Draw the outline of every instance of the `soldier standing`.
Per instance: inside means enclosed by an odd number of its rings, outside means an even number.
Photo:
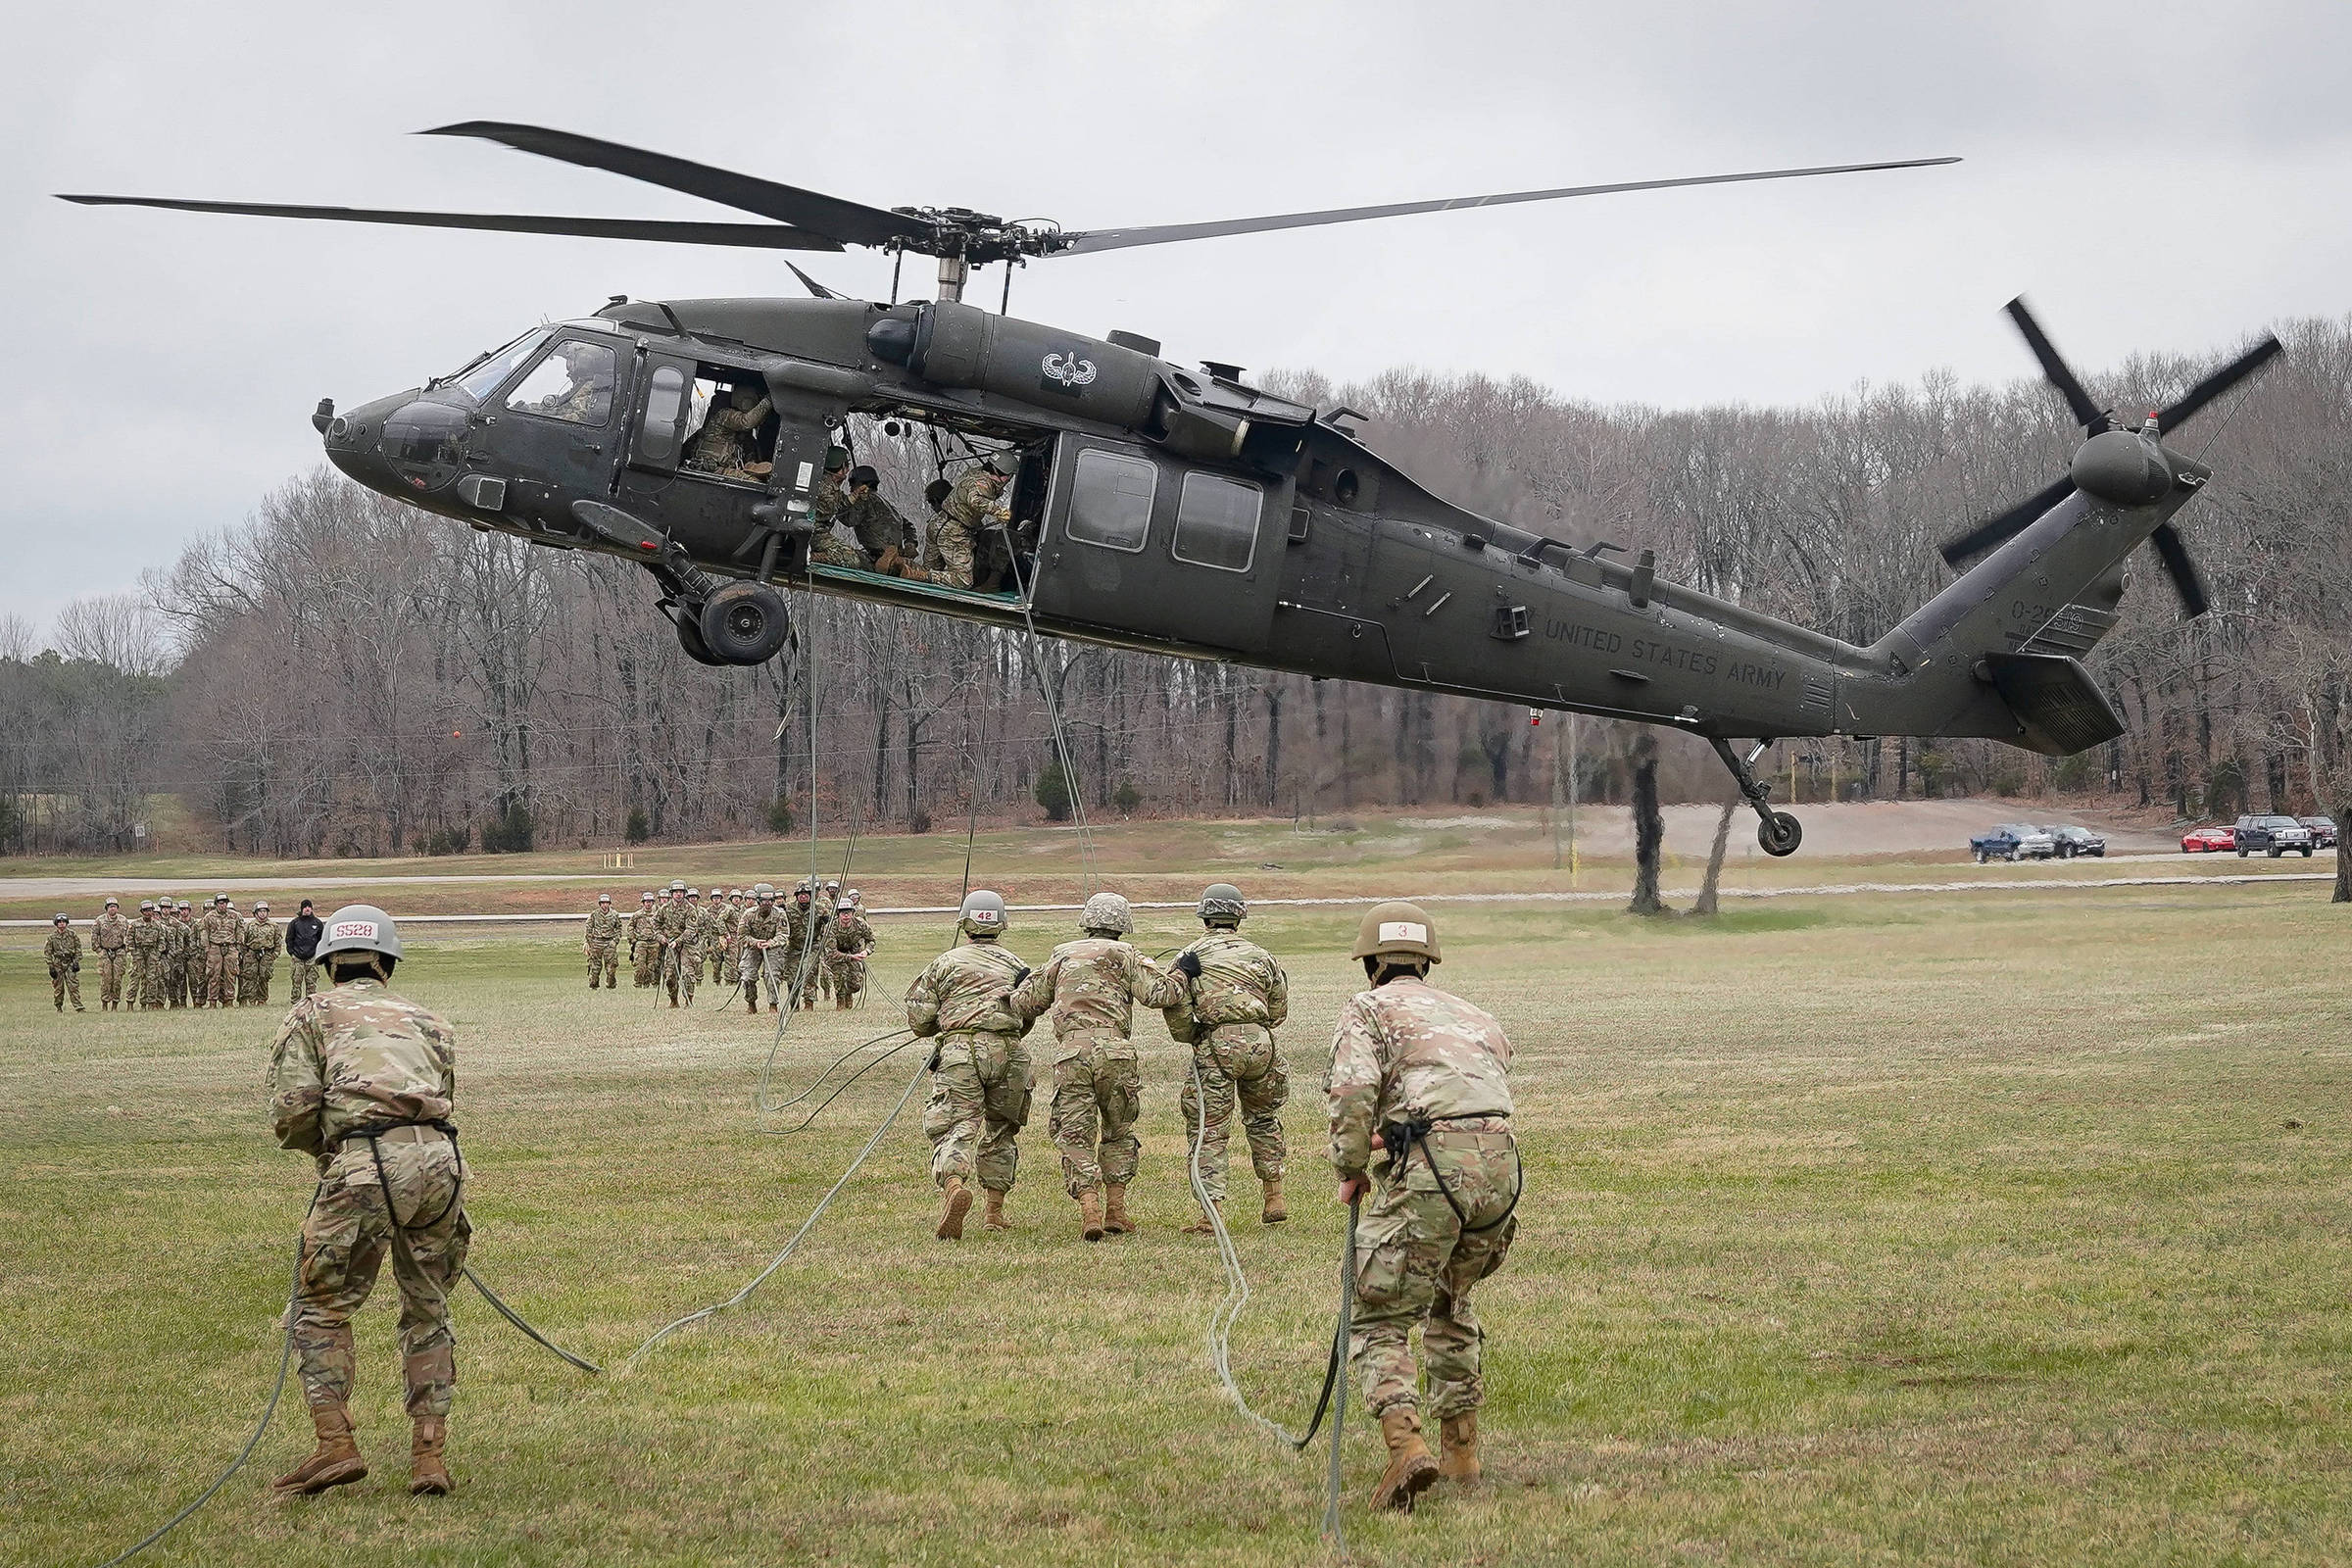
[[[286,926],[284,946],[290,961],[289,984],[289,1001],[298,1002],[315,994],[317,971],[316,954],[323,933],[323,925],[315,912],[313,900],[306,898],[300,902],[298,913]]]
[[[585,945],[588,967],[588,990],[597,990],[601,978],[606,990],[616,987],[617,949],[622,927],[621,917],[613,910],[611,893],[600,894],[597,908],[586,918]]]
[[[755,906],[742,918],[737,933],[739,985],[747,1003],[747,1010],[756,1014],[760,1008],[760,981],[764,977],[769,1012],[778,1011],[779,979],[787,957],[787,922],[783,911],[776,907],[773,885],[762,882],[754,887]]]
[[[1253,1167],[1262,1187],[1262,1223],[1277,1224],[1289,1218],[1282,1186],[1287,1146],[1279,1113],[1289,1095],[1288,1079],[1273,1033],[1288,1019],[1287,978],[1271,956],[1238,932],[1248,908],[1239,888],[1221,882],[1205,889],[1197,910],[1207,931],[1172,961],[1185,995],[1164,1012],[1172,1038],[1191,1046],[1199,1090],[1189,1078],[1180,1098],[1190,1145],[1197,1147],[1200,1185],[1214,1205],[1225,1199],[1230,1125],[1238,1100]],[[1205,1213],[1185,1229],[1188,1234],[1213,1234],[1211,1219]]]
[[[154,902],[142,900],[140,906],[140,919],[132,925],[129,946],[130,956],[128,981],[131,1004],[141,1007],[156,1008],[165,1005],[163,959],[170,933],[159,919]]]
[[[258,1005],[269,1004],[270,984],[282,936],[280,929],[270,917],[270,906],[267,900],[256,900],[253,908],[254,912],[241,929],[248,1003]]]
[[[710,983],[714,987],[727,982],[727,977],[733,973],[737,935],[743,915],[743,889],[727,889],[720,906],[714,909],[714,939],[710,950]]]
[[[1133,1004],[1164,1009],[1184,995],[1174,979],[1122,939],[1134,927],[1129,906],[1122,896],[1102,891],[1089,898],[1081,915],[1082,939],[1058,946],[1043,967],[1026,977],[1012,996],[1012,1008],[1026,1022],[1051,1009],[1055,1042],[1050,1134],[1061,1157],[1066,1190],[1081,1207],[1082,1233],[1089,1242],[1137,1229],[1125,1206],[1126,1190],[1136,1173],[1141,1145],[1132,1131],[1140,1115],[1141,1080],[1131,1031]]]
[[[694,970],[687,966],[688,951],[685,945],[695,924],[694,913],[686,903],[687,888],[681,879],[670,882],[668,901],[661,906],[656,917],[655,930],[660,956],[660,984],[667,990],[671,1007],[678,1007],[681,985],[690,1004],[694,989]]]
[[[865,988],[869,957],[875,943],[874,933],[852,900],[845,897],[838,903],[827,958],[837,1008],[846,1010],[854,1006],[858,995]]]
[[[60,912],[53,916],[53,929],[44,946],[44,956],[52,985],[56,1009],[62,1013],[69,996],[76,1012],[86,1011],[78,991],[78,974],[81,958],[81,940],[72,929],[69,914]]]
[[[110,896],[104,901],[103,911],[95,923],[92,942],[99,957],[102,1010],[117,1010],[122,1001],[131,927],[131,922],[122,915],[118,897]]]
[[[1371,1505],[1409,1510],[1416,1495],[1441,1477],[1467,1484],[1479,1478],[1477,1412],[1482,1400],[1482,1331],[1466,1298],[1473,1285],[1501,1267],[1511,1244],[1523,1175],[1511,1125],[1513,1102],[1506,1078],[1512,1047],[1489,1013],[1428,983],[1427,970],[1441,959],[1435,926],[1418,906],[1399,902],[1378,905],[1364,916],[1353,950],[1371,985],[1343,1006],[1328,1082],[1332,1155],[1344,1203],[1369,1190],[1372,1159],[1382,1159],[1378,1189],[1357,1229],[1355,1328],[1349,1353],[1368,1407],[1379,1418],[1390,1455]],[[1429,1370],[1431,1413],[1441,1421],[1442,1457],[1433,1461],[1420,1431],[1416,1371],[1407,1337],[1418,1323]]]
[[[302,1265],[291,1333],[318,1439],[314,1453],[274,1484],[281,1494],[314,1494],[366,1477],[348,1410],[356,1360],[350,1318],[368,1297],[387,1249],[401,1299],[400,1327],[407,1412],[413,1422],[411,1494],[440,1495],[453,1490],[443,1452],[457,1366],[446,1294],[466,1261],[471,1229],[462,1202],[466,1170],[453,1125],[455,1033],[444,1019],[387,989],[402,951],[392,918],[371,906],[348,906],[333,912],[318,951],[332,987],[294,1005],[276,1037],[268,1080],[277,1144],[315,1158],[320,1180],[302,1229]]]
[[[174,906],[165,900],[160,907],[175,908],[173,915],[165,921],[168,930],[167,982],[170,988],[170,1004],[173,1007],[201,1005],[203,975],[202,940],[189,901],[182,900]]]
[[[212,909],[198,922],[205,955],[203,992],[203,1002],[218,1006],[233,1005],[236,1000],[235,983],[238,972],[235,957],[240,923],[228,895],[216,894]]]
[[[1017,1136],[1027,1120],[1033,1089],[1030,1058],[1023,1042],[1031,1023],[1012,1009],[1010,994],[1029,973],[1018,957],[999,944],[1007,924],[1004,901],[993,891],[975,890],[965,896],[957,925],[966,942],[938,956],[910,985],[906,1002],[908,1027],[917,1037],[933,1039],[933,1084],[922,1126],[933,1147],[931,1170],[943,1198],[936,1238],[960,1241],[975,1178],[988,1195],[983,1222],[990,1231],[1010,1229],[1003,1208],[1017,1175]]]
[[[814,906],[814,886],[805,879],[794,891],[792,903],[786,913],[788,932],[787,970],[790,976],[791,997],[796,997],[801,1007],[813,1009],[818,983],[817,964],[820,928],[818,912]]]
[[[657,914],[655,893],[648,891],[642,893],[639,909],[629,922],[629,945],[635,989],[644,989],[654,985],[658,971],[659,938],[654,928]]]
[[[969,590],[975,583],[975,560],[982,548],[986,529],[1007,522],[1010,511],[998,502],[1018,462],[1009,452],[998,452],[957,479],[939,508],[925,561],[933,581]]]

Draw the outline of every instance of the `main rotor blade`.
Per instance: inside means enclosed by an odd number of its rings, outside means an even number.
[[[74,194],[58,198],[87,206],[133,206],[181,211],[462,229],[487,230],[787,250],[839,252],[844,246],[826,235],[778,224],[646,220],[521,215],[437,213]]]
[[[2031,313],[2023,298],[2011,299],[2005,308],[2039,363],[2045,376],[2064,398],[2077,422],[2089,434],[2099,434],[2111,426],[2104,412],[2093,402]]]
[[[923,220],[815,192],[590,137],[532,125],[492,122],[468,122],[432,128],[422,134],[483,138],[522,151],[585,167],[598,169],[699,197],[854,244],[881,246],[895,239],[925,238],[935,231]]]
[[[2179,594],[2185,618],[2194,618],[2206,612],[2210,604],[2199,574],[2175,524],[2169,520],[2156,527],[2148,541],[2154,546]]]
[[[2266,335],[2264,339],[2236,359],[2208,375],[2193,386],[2180,399],[2157,415],[2160,433],[2168,433],[2237,383],[2282,353],[2282,346],[2274,335]]]
[[[1939,550],[1947,564],[1955,568],[2007,541],[2068,497],[2077,487],[2070,476],[2061,478],[2008,510],[1946,542]]]
[[[1958,163],[1958,157],[1791,169],[1579,186],[1480,196],[1288,214],[1236,220],[1067,233],[1044,254],[1068,255],[1202,238],[1492,206],[1638,191],[1937,166]]]

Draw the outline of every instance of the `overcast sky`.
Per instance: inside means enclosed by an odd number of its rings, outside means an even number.
[[[1997,308],[2027,291],[2065,352],[2087,369],[2143,350],[2211,350],[2281,318],[2352,312],[2352,3],[1393,3],[783,4],[204,4],[28,9],[10,24],[12,78],[0,100],[0,286],[15,303],[4,385],[1,608],[42,622],[77,594],[126,588],[199,533],[238,521],[268,488],[320,461],[307,415],[321,394],[350,406],[448,369],[537,320],[587,313],[612,294],[671,299],[798,291],[766,253],[67,207],[52,191],[626,217],[739,218],[696,200],[486,144],[407,134],[466,118],[533,122],[678,154],[875,204],[954,205],[1101,227],[1771,167],[1958,154],[1960,167],[1458,213],[1042,262],[1015,277],[1013,313],[1095,333],[1121,326],[1163,338],[1170,355],[1357,375],[1396,365],[1530,376],[1577,398],[1656,403],[1796,402],[1943,367],[1987,381],[2029,368]],[[859,251],[803,261],[835,289],[886,296],[889,260]]]

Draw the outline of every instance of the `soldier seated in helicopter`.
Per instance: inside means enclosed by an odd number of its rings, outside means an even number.
[[[722,406],[714,407],[686,449],[685,467],[738,479],[761,479],[771,471],[771,464],[760,449],[760,434],[772,410],[771,400],[755,380],[736,383]]]
[[[614,360],[612,350],[607,345],[573,342],[558,350],[518,387],[510,404],[527,412],[572,422],[601,426],[608,422],[614,389]],[[563,383],[540,396],[538,389],[560,375]]]

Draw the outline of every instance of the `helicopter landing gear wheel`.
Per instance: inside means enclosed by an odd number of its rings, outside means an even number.
[[[763,664],[780,651],[790,635],[789,613],[782,595],[764,583],[733,582],[715,591],[703,608],[699,619],[702,640],[717,662],[745,665]]]
[[[1766,814],[1759,823],[1758,842],[1767,855],[1780,858],[1793,854],[1801,844],[1802,830],[1799,820],[1787,811],[1774,811]]]
[[[1756,780],[1751,764],[1772,742],[1758,739],[1753,751],[1742,760],[1723,738],[1712,738],[1711,745],[1734,777],[1741,795],[1759,816],[1758,844],[1770,857],[1783,858],[1794,853],[1802,841],[1802,827],[1797,819],[1786,811],[1775,811],[1769,805],[1770,787]]]
[[[680,612],[674,622],[679,641],[687,656],[699,663],[710,666],[723,666],[726,662],[716,657],[705,642],[695,617],[691,613]]]

